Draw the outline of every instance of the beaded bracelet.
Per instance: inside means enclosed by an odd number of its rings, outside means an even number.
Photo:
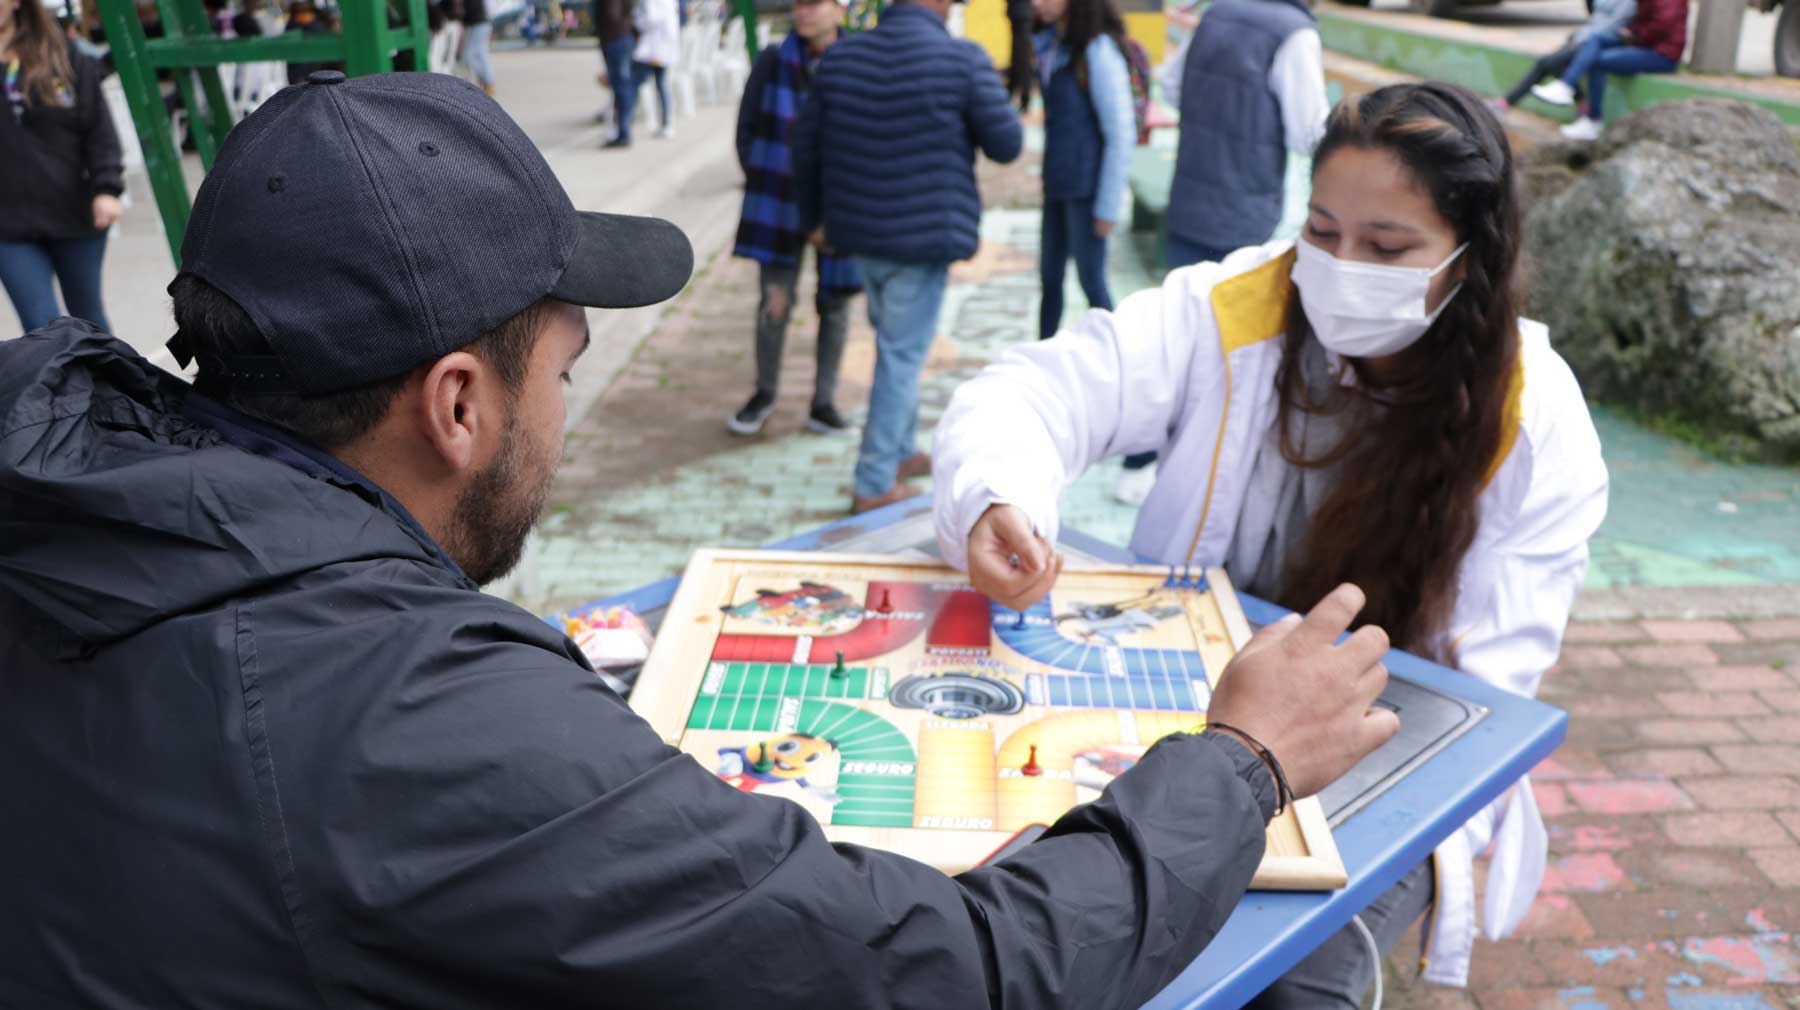
[[[1228,731],[1241,739],[1259,759],[1263,761],[1270,771],[1277,787],[1277,803],[1272,816],[1280,816],[1292,802],[1294,797],[1281,766],[1269,749],[1240,728],[1210,719],[1207,725],[1208,729]]]

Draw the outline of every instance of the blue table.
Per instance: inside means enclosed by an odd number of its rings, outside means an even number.
[[[1226,925],[1197,960],[1142,1010],[1239,1008],[1344,925],[1433,850],[1438,843],[1552,753],[1566,736],[1568,714],[1542,703],[1518,697],[1450,669],[1395,650],[1385,660],[1392,674],[1490,709],[1486,717],[1334,829],[1334,836],[1349,875],[1347,887],[1332,893],[1249,892]],[[902,502],[770,545],[771,549],[882,553],[921,548],[920,536],[929,541],[929,505],[918,500]],[[581,608],[626,605],[641,613],[666,607],[679,581],[673,577]],[[1062,547],[1101,560],[1138,561],[1124,549],[1069,530],[1062,535]],[[1287,612],[1271,603],[1239,595],[1245,614],[1254,625],[1270,623]]]

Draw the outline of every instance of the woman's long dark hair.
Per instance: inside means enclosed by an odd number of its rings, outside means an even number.
[[[13,49],[20,61],[20,85],[29,102],[39,105],[56,104],[60,91],[73,95],[74,82],[69,53],[69,42],[56,21],[40,0],[20,0],[13,15],[14,27]]]
[[[1378,376],[1356,360],[1357,388],[1338,387],[1315,402],[1303,375],[1301,350],[1312,333],[1296,291],[1290,302],[1284,359],[1276,377],[1281,404],[1280,427],[1284,457],[1302,467],[1342,464],[1340,482],[1314,517],[1307,543],[1285,572],[1283,602],[1294,609],[1308,609],[1339,583],[1354,582],[1368,595],[1360,620],[1385,627],[1395,645],[1452,664],[1455,657],[1448,626],[1457,599],[1459,567],[1478,530],[1477,499],[1504,440],[1505,408],[1519,353],[1517,288],[1521,249],[1521,217],[1508,141],[1498,121],[1475,95],[1459,86],[1431,82],[1387,87],[1336,106],[1314,158],[1315,172],[1343,147],[1389,151],[1399,159],[1468,249],[1462,254],[1463,286],[1429,331]],[[1303,412],[1327,413],[1351,410],[1350,434],[1331,453],[1308,459],[1294,443],[1289,421]]]
[[[1086,48],[1093,39],[1103,34],[1111,36],[1122,49],[1125,27],[1116,0],[1068,0],[1065,24],[1063,28],[1062,41],[1069,49],[1072,65],[1078,65],[1084,61]]]

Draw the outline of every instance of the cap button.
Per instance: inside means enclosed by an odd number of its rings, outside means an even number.
[[[343,72],[335,70],[318,70],[308,75],[308,83],[321,85],[340,84],[346,80],[346,76]]]

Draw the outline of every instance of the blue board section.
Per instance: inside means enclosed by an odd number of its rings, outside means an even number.
[[[1178,650],[1119,647],[1100,640],[1084,641],[1064,633],[1057,625],[1053,596],[1023,613],[991,603],[991,625],[997,637],[1020,655],[1050,667],[1075,673],[1054,673],[1043,676],[1047,704],[1055,707],[1203,712],[1210,697],[1204,665],[1198,653]]]

